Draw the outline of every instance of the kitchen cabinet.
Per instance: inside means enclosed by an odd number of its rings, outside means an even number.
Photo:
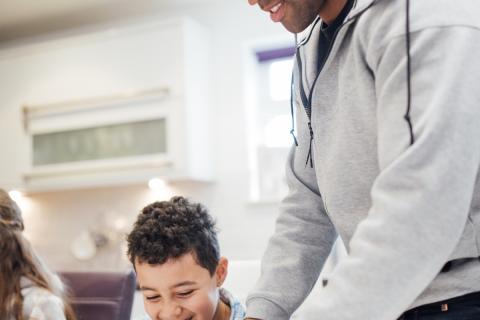
[[[4,187],[35,191],[118,185],[145,182],[157,176],[166,180],[210,181],[214,180],[212,167],[209,38],[207,30],[190,19],[183,18],[159,22],[125,27],[0,49],[0,85],[8,90],[0,94],[0,116],[5,123],[0,144],[6,154],[16,154],[18,158],[5,161],[0,165],[0,182]]]

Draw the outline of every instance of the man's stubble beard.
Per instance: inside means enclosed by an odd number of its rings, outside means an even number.
[[[328,0],[297,0],[295,1],[287,1],[286,4],[290,6],[291,11],[290,16],[286,16],[284,21],[282,21],[283,26],[290,32],[295,33],[299,33],[306,29],[315,19],[318,15],[321,9],[325,4]],[[296,17],[295,15],[300,15]]]

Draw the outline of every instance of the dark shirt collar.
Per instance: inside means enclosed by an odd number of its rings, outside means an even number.
[[[336,31],[342,24],[349,13],[353,6],[355,1],[353,0],[348,0],[344,7],[340,13],[337,17],[332,23],[328,24],[322,21],[321,28],[321,32],[330,40],[332,39]]]

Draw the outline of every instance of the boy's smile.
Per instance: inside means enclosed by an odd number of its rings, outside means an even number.
[[[211,276],[209,271],[198,264],[193,254],[189,253],[175,259],[169,259],[165,264],[153,265],[136,261],[135,266],[138,282],[144,298],[145,309],[152,320],[218,320],[229,319],[224,316],[229,308],[219,299],[219,288],[227,275],[228,261],[221,257],[215,274]]]

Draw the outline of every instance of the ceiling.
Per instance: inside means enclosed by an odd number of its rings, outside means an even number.
[[[39,1],[23,0],[0,0],[0,43],[5,43],[55,32],[92,25],[148,16],[161,13],[160,11],[186,5],[196,5],[209,2],[228,0],[137,0],[133,1],[123,0],[43,0]]]

